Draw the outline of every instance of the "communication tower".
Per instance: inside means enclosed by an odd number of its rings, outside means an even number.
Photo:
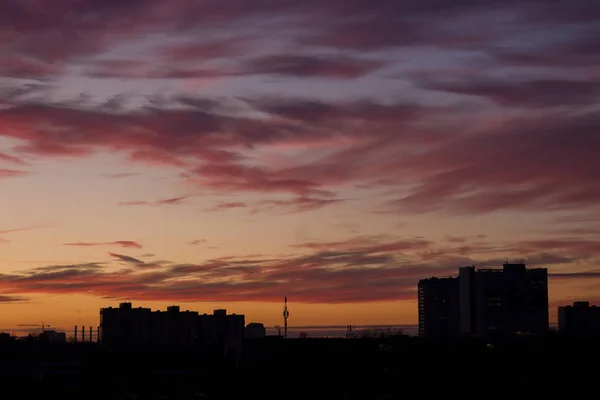
[[[284,324],[284,338],[287,338],[287,334],[288,322],[287,322],[289,315],[289,313],[287,305],[287,297],[285,297],[284,300],[284,308],[283,312]]]

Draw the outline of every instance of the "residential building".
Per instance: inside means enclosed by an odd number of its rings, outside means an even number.
[[[548,280],[547,269],[541,268],[527,269],[525,263],[505,263],[502,269],[477,269],[473,267],[461,267],[457,278],[430,278],[419,282],[419,326],[420,336],[452,336],[461,335],[484,336],[538,335],[547,333],[549,327],[548,304]]]
[[[58,332],[54,330],[45,330],[40,334],[39,338],[40,342],[48,343],[53,344],[65,344],[66,342],[66,333],[64,332]]]
[[[595,306],[591,306],[589,302],[585,301],[573,302],[573,305],[562,306],[558,307],[558,316],[559,332],[567,336],[578,337],[600,337],[600,307]]]
[[[437,278],[433,277],[419,281],[418,286],[418,292],[419,308],[418,312],[419,320],[419,336],[426,337],[445,337],[458,335],[459,317],[459,305],[458,298],[459,282],[458,278]]]
[[[152,312],[150,308],[133,308],[131,303],[126,302],[120,304],[118,308],[109,307],[100,309],[100,343],[107,345],[148,344],[156,340],[156,324],[151,324]]]
[[[547,333],[549,328],[548,295],[548,282],[547,269],[541,268],[527,269],[525,263],[505,263],[502,269],[478,269],[467,267],[473,270],[474,282],[470,293],[462,296],[475,300],[470,305],[470,314],[475,317],[471,322],[471,333],[481,336],[539,335]]]
[[[100,342],[107,345],[151,345],[174,346],[210,346],[220,342],[227,343],[244,339],[244,315],[227,314],[226,310],[215,310],[212,315],[206,314],[200,315],[195,311],[181,311],[179,306],[169,306],[166,311],[153,311],[148,308],[133,308],[131,303],[121,303],[118,308],[107,307],[100,310]]]

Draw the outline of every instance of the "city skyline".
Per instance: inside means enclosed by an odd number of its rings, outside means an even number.
[[[600,137],[598,45],[600,6],[593,0],[454,2],[360,0],[328,1],[138,1],[101,2],[90,0],[38,1],[4,0],[0,6],[0,37],[7,46],[0,55],[0,329],[16,330],[45,322],[68,330],[74,325],[97,326],[99,309],[125,301],[158,310],[172,304],[206,313],[221,307],[268,326],[282,325],[283,297],[290,297],[290,326],[417,325],[417,280],[433,276],[448,277],[464,266],[499,268],[506,259],[548,269],[550,322],[556,323],[556,306],[583,300],[599,304],[600,208]]]

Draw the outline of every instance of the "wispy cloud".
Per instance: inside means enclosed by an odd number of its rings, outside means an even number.
[[[152,268],[160,268],[164,266],[167,262],[159,261],[147,262],[131,256],[120,254],[109,252],[108,254],[112,257],[117,259],[129,265],[141,268],[151,269]]]
[[[14,153],[0,152],[0,161],[18,165],[22,157],[86,157],[99,151],[120,154],[129,162],[167,166],[178,170],[192,188],[219,194],[260,193],[273,208],[306,212],[341,201],[343,191],[353,186],[382,199],[377,213],[420,213],[438,211],[454,214],[481,214],[504,210],[547,211],[589,208],[598,203],[599,160],[591,149],[598,148],[598,113],[591,106],[600,100],[600,79],[595,68],[600,58],[595,40],[597,3],[591,0],[544,2],[493,1],[485,5],[467,0],[436,4],[434,14],[429,2],[376,0],[364,7],[364,0],[338,2],[254,1],[237,1],[226,9],[211,2],[172,1],[167,12],[161,2],[126,2],[121,5],[101,5],[85,1],[74,15],[67,3],[49,9],[13,1],[4,13],[8,26],[0,35],[8,44],[0,60],[0,76],[46,80],[68,75],[74,68],[95,79],[175,80],[184,82],[242,80],[251,86],[258,79],[305,84],[302,97],[276,88],[277,96],[254,95],[197,98],[179,93],[133,99],[121,93],[106,101],[56,100],[47,85],[25,85],[1,91],[0,136],[19,142]],[[170,40],[147,43],[139,58],[117,56],[117,49],[142,37],[152,38],[156,32]],[[121,206],[183,204],[183,196],[169,199],[123,201]],[[29,172],[19,169],[0,169],[1,178],[24,176]],[[247,34],[246,23],[262,27],[258,32]],[[78,38],[76,44],[62,40],[64,32]],[[399,87],[401,101],[386,89]],[[504,24],[496,24],[500,15],[511,16]],[[496,73],[499,69],[515,71],[507,76]],[[394,199],[389,199],[390,187],[398,190]],[[112,178],[124,178],[131,173],[117,173]],[[440,62],[406,62],[420,59]],[[513,162],[502,163],[509,154]],[[281,200],[283,194],[296,200]],[[112,23],[100,26],[101,19]]]
[[[243,202],[221,202],[223,203],[219,203],[214,206],[210,208],[207,208],[203,211],[220,211],[232,209],[237,208],[246,208],[247,204]]]
[[[183,202],[187,199],[187,196],[182,196],[184,197],[176,197],[172,198],[164,199],[157,201],[157,204],[165,204],[169,205],[174,204],[179,204]]]
[[[374,0],[365,8],[365,0],[329,1],[229,1],[227,8],[208,1],[171,0],[168,7],[159,1],[101,3],[84,0],[74,13],[70,1],[48,7],[11,0],[3,11],[5,25],[0,37],[7,44],[0,59],[0,76],[58,83],[77,69],[84,84],[94,88],[101,79],[117,91],[124,78],[149,88],[159,79],[172,89],[159,96],[117,93],[106,101],[86,100],[84,96],[64,100],[50,83],[23,84],[12,79],[0,92],[0,136],[17,146],[0,153],[0,161],[15,168],[0,169],[0,178],[25,176],[31,173],[16,165],[40,158],[88,157],[99,152],[120,155],[128,162],[174,168],[190,187],[190,193],[264,195],[267,206],[289,212],[305,212],[340,203],[350,187],[382,201],[372,212],[388,214],[442,212],[454,215],[474,215],[504,211],[551,212],[559,210],[589,210],[599,203],[600,162],[593,149],[600,147],[596,129],[600,121],[595,105],[600,101],[599,50],[597,43],[598,5],[594,0],[521,1],[509,0],[435,2]],[[274,86],[216,98],[182,95],[180,88],[200,82],[244,82],[240,87]],[[184,204],[185,196],[159,200],[123,200],[121,206]],[[138,44],[136,57],[122,56],[121,48]],[[126,172],[111,175],[112,179],[132,176]],[[76,42],[63,40],[65,36],[78,38]],[[247,25],[261,28],[249,33]],[[136,42],[146,37],[143,47]]]
[[[139,175],[138,173],[128,172],[123,172],[125,173],[120,173],[106,174],[102,175],[105,177],[115,179],[120,179],[132,177]]]
[[[551,279],[584,282],[600,278],[598,271],[591,267],[594,258],[600,257],[600,245],[586,244],[586,255],[581,255],[579,245],[563,245],[550,249],[554,244],[535,241],[527,244],[514,243],[507,247],[499,248],[474,239],[453,245],[450,241],[442,245],[420,238],[400,238],[377,236],[365,236],[337,242],[311,242],[295,245],[302,252],[274,258],[257,255],[221,257],[197,263],[181,263],[162,261],[144,261],[128,255],[109,253],[110,256],[130,268],[116,270],[110,263],[43,267],[0,276],[5,296],[17,296],[21,293],[88,293],[120,299],[178,301],[279,301],[282,295],[292,296],[296,302],[322,303],[340,303],[369,302],[414,299],[417,281],[423,277],[455,275],[459,266],[500,267],[504,260],[503,254],[522,255],[531,266],[549,266]]]
[[[134,248],[141,249],[143,246],[138,243],[134,241],[116,241],[112,242],[80,242],[66,243],[63,245],[68,246],[87,247],[98,246],[117,246],[125,248]]]
[[[188,196],[180,196],[182,197],[177,197],[162,199],[154,201],[143,201],[139,200],[135,201],[126,201],[118,203],[121,206],[140,206],[151,205],[155,206],[164,205],[175,205],[184,203]]]
[[[7,303],[24,302],[28,301],[28,299],[20,297],[5,295],[1,295],[0,293],[0,303]]]
[[[1,152],[0,153],[0,161],[2,161],[14,164],[21,165],[27,165],[27,163],[19,157]]]
[[[33,225],[35,226],[30,226],[15,228],[0,230],[0,234],[4,234],[20,232],[47,228],[54,227],[54,225]]]
[[[8,178],[25,176],[30,174],[30,172],[21,170],[5,169],[0,168],[0,178]]]

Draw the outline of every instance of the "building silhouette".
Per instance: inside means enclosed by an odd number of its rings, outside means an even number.
[[[573,302],[573,305],[562,306],[558,307],[558,317],[559,331],[567,336],[578,337],[600,337],[600,307],[590,305],[588,301]]]
[[[419,335],[427,337],[438,336],[448,337],[461,335],[472,336],[491,336],[538,335],[547,333],[549,328],[547,268],[527,269],[525,263],[505,263],[502,269],[477,269],[473,267],[461,267],[457,278],[430,278],[419,281]]]
[[[152,324],[152,311],[148,308],[133,308],[131,303],[121,303],[118,308],[109,307],[100,309],[100,343],[108,345],[148,344],[154,341],[159,334],[152,331],[156,329],[156,324]]]
[[[0,343],[4,343],[9,342],[16,339],[16,336],[12,336],[10,333],[4,332],[0,332]]]
[[[445,337],[458,335],[459,317],[459,304],[458,300],[459,278],[438,278],[434,277],[419,281],[418,286],[418,293],[419,307],[418,311],[419,325],[419,336],[426,337]]]
[[[233,344],[240,343],[244,337],[244,329],[245,319],[244,315],[227,314],[226,310],[215,310],[213,314],[200,314],[195,311],[181,311],[179,306],[169,306],[166,311],[153,311],[148,308],[133,308],[131,303],[121,303],[118,308],[109,307],[100,309],[100,342],[105,345],[124,346],[133,345],[176,346],[180,347],[195,346],[211,346],[219,344]]]
[[[249,339],[253,339],[264,338],[266,337],[266,330],[265,326],[261,323],[252,322],[245,326],[245,337]]]
[[[218,310],[214,310],[213,314],[203,314],[198,316],[199,328],[198,337],[201,343],[208,345],[212,345],[224,342],[241,345],[241,341],[243,340],[245,331],[245,315],[228,314],[224,308]]]
[[[64,344],[67,342],[66,337],[66,333],[64,332],[58,332],[54,330],[45,330],[39,334],[39,341],[44,343],[59,344]]]

